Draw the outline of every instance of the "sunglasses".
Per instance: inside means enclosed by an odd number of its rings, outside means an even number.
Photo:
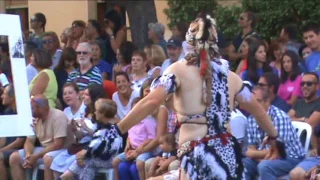
[[[301,87],[304,87],[306,85],[308,87],[313,86],[311,85],[316,85],[317,83],[309,81],[303,81],[300,83]]]
[[[261,87],[270,86],[267,84],[261,83],[257,83],[258,88],[259,87]]]
[[[109,20],[104,20],[104,22],[107,26],[109,24]]]
[[[56,41],[52,40],[54,39],[51,39],[47,40],[43,40],[42,43],[45,44],[50,44]]]
[[[76,51],[77,55],[87,55],[89,53],[85,51],[77,51],[77,53]]]
[[[34,17],[35,18],[31,18],[30,21],[33,22],[37,21],[38,20]]]

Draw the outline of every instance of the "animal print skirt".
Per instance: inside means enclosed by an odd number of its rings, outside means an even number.
[[[190,180],[238,180],[242,179],[243,171],[243,167],[241,159],[241,149],[235,138],[228,133],[223,133],[213,136],[207,136],[198,141],[189,141],[181,145],[178,151],[178,155],[181,160],[181,167],[187,174]]]

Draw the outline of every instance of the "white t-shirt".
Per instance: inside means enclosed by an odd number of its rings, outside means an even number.
[[[94,125],[91,120],[92,119],[86,118],[85,119],[84,117],[85,113],[86,105],[83,103],[82,103],[78,111],[74,114],[73,115],[70,107],[66,107],[64,110],[65,115],[66,115],[70,122],[73,119],[77,121],[79,121],[84,118],[84,120],[84,123],[85,121],[87,127],[94,131],[97,129],[97,124],[95,123]],[[89,136],[84,136],[80,141],[80,143],[84,143],[89,141],[93,138]]]
[[[235,109],[231,114],[231,118],[229,124],[230,124],[231,134],[238,140],[240,140],[246,137],[246,131],[247,123],[247,118],[237,109]]]
[[[86,106],[83,102],[80,107],[76,113],[74,114],[72,113],[71,108],[72,107],[67,107],[64,109],[64,113],[67,117],[69,120],[76,119],[74,120],[78,119],[82,119],[84,117],[85,113]]]
[[[118,92],[115,92],[112,97],[112,100],[116,102],[117,106],[117,117],[121,120],[129,113],[132,108],[132,101],[136,98],[140,96],[140,95],[139,91],[133,91],[131,94],[128,104],[125,106],[123,106],[119,98]]]

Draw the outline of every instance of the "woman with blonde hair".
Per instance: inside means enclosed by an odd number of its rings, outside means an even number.
[[[161,46],[155,45],[148,45],[144,50],[147,56],[147,62],[150,69],[148,72],[149,77],[153,79],[159,76],[161,72],[161,66],[163,62],[166,58],[166,56]]]

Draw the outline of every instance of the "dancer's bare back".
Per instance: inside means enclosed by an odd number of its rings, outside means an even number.
[[[176,77],[177,89],[174,95],[174,108],[177,112],[179,122],[182,120],[184,116],[203,113],[205,111],[206,107],[202,100],[203,93],[203,89],[202,87],[203,81],[200,75],[200,70],[198,66],[192,65],[187,65],[187,61],[179,61],[170,66],[163,74],[168,74],[173,73]],[[183,124],[180,129],[179,140],[179,144],[191,140],[197,140],[202,138],[206,135],[207,131],[207,125],[189,124]],[[235,95],[238,93],[242,86],[242,81],[237,75],[230,71],[228,78],[229,94],[230,108],[233,109]],[[189,120],[188,122],[206,122],[206,117],[200,117],[202,118]]]

